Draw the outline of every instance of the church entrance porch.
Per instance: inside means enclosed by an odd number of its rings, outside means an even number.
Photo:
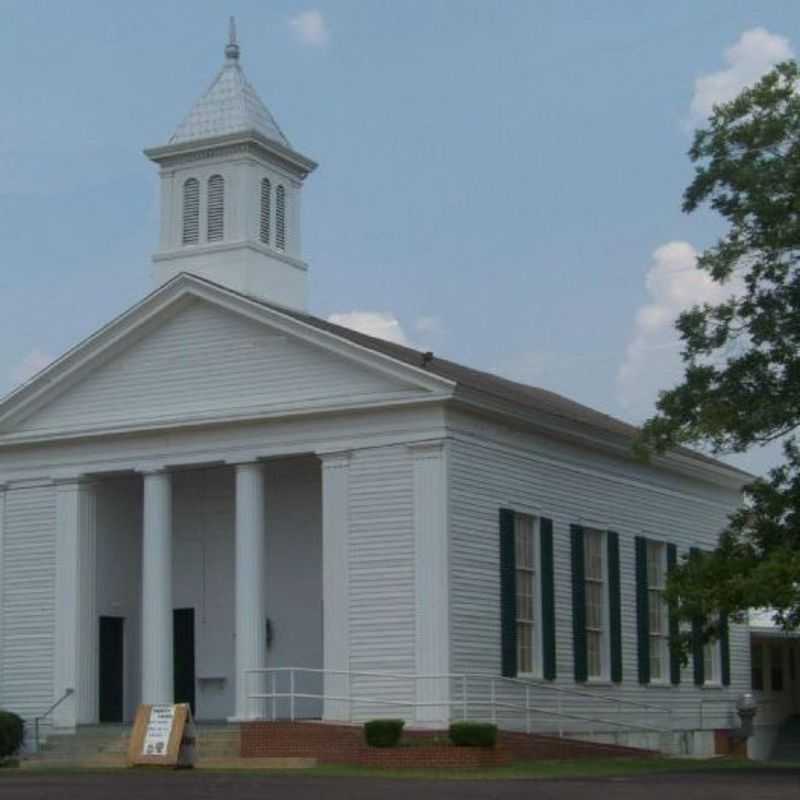
[[[73,603],[78,619],[75,643],[63,642],[65,662],[75,650],[75,704],[55,720],[60,727],[132,720],[138,703],[189,702],[199,720],[243,719],[248,715],[243,688],[236,679],[246,668],[275,667],[300,663],[322,668],[322,510],[320,461],[312,455],[228,465],[218,465],[88,477],[63,488],[62,494],[75,496],[75,502],[61,502],[65,532],[72,516],[78,565],[71,599],[67,580],[59,587],[67,605]],[[320,702],[303,709],[304,716],[322,716]]]

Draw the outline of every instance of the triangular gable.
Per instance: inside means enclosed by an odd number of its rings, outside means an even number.
[[[68,435],[74,432],[96,432],[247,418],[254,418],[403,402],[440,394],[449,387],[434,384],[424,375],[421,381],[412,369],[360,352],[360,348],[321,333],[302,331],[303,326],[275,312],[244,300],[189,276],[178,276],[172,297],[152,316],[135,325],[102,353],[102,337],[113,338],[113,332],[99,333],[83,347],[100,350],[70,375],[48,381],[49,369],[22,391],[18,409],[13,402],[0,405],[0,438],[23,438]],[[64,360],[80,360],[80,346]],[[69,374],[68,363],[60,369]]]

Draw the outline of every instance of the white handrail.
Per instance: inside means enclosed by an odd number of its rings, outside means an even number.
[[[303,667],[270,667],[244,670],[244,677],[247,687],[249,677],[254,674],[271,675],[270,690],[247,694],[248,703],[258,702],[259,714],[271,705],[271,718],[277,719],[277,701],[289,699],[289,719],[296,720],[297,700],[309,700],[347,704],[348,720],[352,721],[354,705],[382,705],[386,707],[430,708],[449,709],[447,716],[452,719],[452,709],[459,706],[463,719],[468,719],[468,708],[485,710],[494,723],[498,724],[498,712],[519,717],[527,733],[533,730],[533,714],[541,715],[545,719],[557,719],[558,736],[565,737],[564,721],[577,721],[595,726],[591,731],[580,730],[581,734],[611,733],[615,731],[639,731],[668,737],[665,749],[672,748],[673,723],[671,709],[653,703],[637,701],[575,688],[562,687],[536,681],[528,681],[479,673],[448,673],[414,674],[364,670],[343,670]],[[413,699],[398,699],[384,696],[356,695],[353,690],[353,679],[359,677],[385,679],[410,683],[414,686]],[[347,677],[347,693],[319,691],[298,691],[296,678],[298,674]],[[445,680],[461,686],[460,698],[451,689],[444,698],[431,701],[420,701],[418,688],[421,680]],[[616,716],[604,714],[601,707],[591,716],[579,713],[579,709],[565,709],[561,699],[570,695],[614,704],[610,710],[616,710]],[[557,705],[555,709],[532,704],[532,695],[539,689],[556,692]],[[643,708],[664,713],[665,726],[629,718]],[[524,695],[520,703],[498,695],[498,688],[503,686],[521,690]],[[486,681],[485,691],[489,699],[482,699],[480,691],[470,698],[468,687],[476,681]],[[279,691],[277,678],[288,673],[289,691]]]
[[[245,672],[279,673],[284,672],[301,672],[328,675],[391,678],[401,680],[424,680],[443,679],[456,680],[466,678],[499,681],[523,687],[534,687],[561,693],[592,698],[596,700],[606,700],[626,705],[669,712],[669,707],[649,702],[638,701],[583,689],[566,687],[538,680],[525,681],[518,678],[510,678],[484,673],[397,673],[378,671],[343,670],[303,667],[273,667],[245,670]]]

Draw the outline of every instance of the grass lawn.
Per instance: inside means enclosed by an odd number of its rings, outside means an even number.
[[[396,778],[471,779],[476,780],[499,779],[539,779],[630,776],[651,774],[726,771],[745,769],[774,768],[778,765],[735,758],[695,759],[656,758],[650,759],[610,759],[597,759],[538,761],[517,762],[508,766],[483,769],[441,769],[419,769],[383,770],[374,768],[339,766],[322,766],[300,772],[305,775]],[[781,767],[796,768],[800,765],[780,765]]]
[[[712,759],[655,758],[651,759],[596,759],[518,762],[509,766],[483,769],[400,769],[388,770],[366,767],[329,765],[306,769],[284,770],[212,769],[195,771],[257,776],[273,775],[307,777],[351,777],[405,779],[478,780],[579,778],[630,776],[671,773],[725,772],[738,770],[779,769],[798,769],[800,765],[754,762],[736,758],[725,757]],[[103,768],[66,768],[55,767],[32,770],[0,769],[0,783],[3,776],[42,775],[88,773],[118,774],[127,773],[127,770]],[[164,774],[178,778],[190,772],[165,770]]]

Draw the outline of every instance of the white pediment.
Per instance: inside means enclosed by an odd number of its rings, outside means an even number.
[[[23,403],[17,412],[6,413],[0,427],[3,436],[55,436],[83,431],[94,432],[242,418],[253,418],[401,402],[432,393],[430,388],[395,369],[380,369],[357,357],[349,357],[347,345],[322,346],[306,337],[296,336],[288,329],[197,296],[183,296],[152,319],[122,337],[115,347],[88,360],[84,368],[69,378],[48,382],[43,374],[44,389],[38,402]]]

